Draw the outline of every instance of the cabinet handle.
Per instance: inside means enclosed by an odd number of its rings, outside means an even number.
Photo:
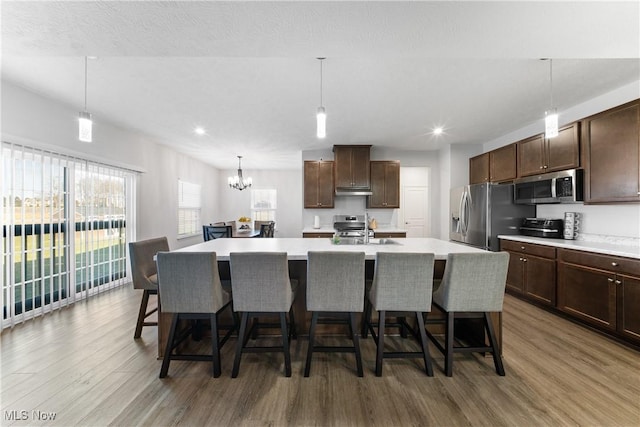
[[[621,284],[622,283],[621,280],[615,280],[616,285],[617,284]]]
[[[539,169],[543,169],[545,167],[541,165],[539,168]]]
[[[548,165],[546,165],[545,164],[544,169],[547,169],[548,167]]]
[[[524,252],[525,248],[524,246],[523,246],[521,246],[521,250],[523,250]]]
[[[523,262],[527,262],[527,259],[525,258],[524,257]]]
[[[520,256],[519,261],[523,261],[523,257],[522,259]]]
[[[611,283],[614,282],[614,279],[610,278],[606,279],[609,280],[607,281]]]
[[[613,267],[617,267],[619,264],[615,262],[613,262],[611,264]]]

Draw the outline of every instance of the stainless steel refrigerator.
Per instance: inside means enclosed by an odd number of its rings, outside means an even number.
[[[499,251],[498,235],[508,235],[519,234],[519,228],[523,219],[536,216],[536,205],[516,205],[513,201],[513,184],[495,184],[485,183],[464,186],[452,189],[450,195],[450,240],[493,251]]]

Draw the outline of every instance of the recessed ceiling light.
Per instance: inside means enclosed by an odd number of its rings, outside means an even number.
[[[441,127],[435,127],[433,130],[433,134],[435,135],[439,135],[443,133],[443,128]]]
[[[194,129],[194,133],[198,135],[205,135],[206,132],[204,128],[200,127],[197,127]]]

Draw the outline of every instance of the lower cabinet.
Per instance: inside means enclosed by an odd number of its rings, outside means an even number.
[[[556,300],[556,273],[555,248],[546,246],[509,241],[501,241],[502,250],[509,252],[510,256],[508,273],[506,286],[509,291],[546,305],[555,306]]]
[[[406,232],[394,232],[374,231],[374,238],[406,238]]]
[[[595,254],[578,251],[558,249],[558,309],[601,329],[613,332],[624,339],[640,343],[640,261],[618,257]]]
[[[506,288],[508,292],[547,307],[552,312],[561,312],[583,323],[636,346],[640,346],[640,260],[629,258],[605,255],[590,252],[505,240],[501,240],[501,249],[509,253],[510,257]]]

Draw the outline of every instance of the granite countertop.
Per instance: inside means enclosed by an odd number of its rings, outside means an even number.
[[[554,239],[535,237],[516,235],[498,235],[499,239],[557,247],[561,248],[585,251],[609,255],[626,257],[640,259],[640,245],[622,245],[604,242],[600,242],[581,240],[574,240]]]
[[[280,238],[245,239],[225,238],[227,239],[216,239],[179,249],[176,252],[201,252],[215,251],[219,260],[228,260],[230,252],[287,252],[289,260],[306,260],[308,251],[334,251],[365,252],[366,259],[374,259],[377,251],[398,252],[435,253],[435,259],[446,259],[449,253],[486,252],[483,250],[457,243],[431,238],[393,238],[394,244],[374,244],[381,239],[372,239],[372,244],[346,245],[333,245],[330,239]]]

